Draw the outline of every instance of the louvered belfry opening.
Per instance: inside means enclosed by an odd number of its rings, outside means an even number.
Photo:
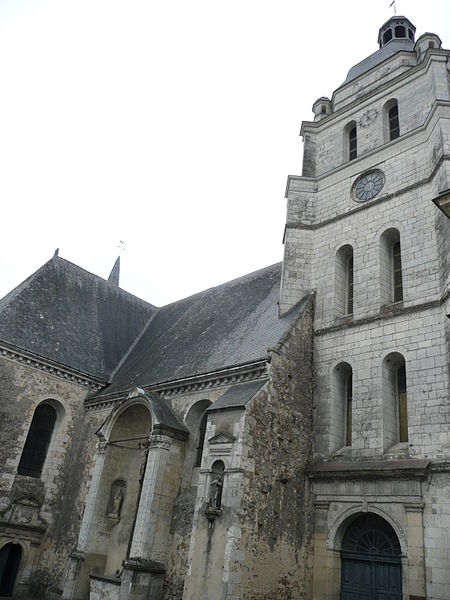
[[[45,403],[38,406],[35,411],[26,440],[18,467],[18,474],[38,478],[40,477],[45,461],[52,436],[57,416],[56,411],[53,407]]]
[[[392,251],[393,275],[393,302],[399,302],[403,300],[402,270],[401,251],[400,242],[398,241],[393,244]]]
[[[354,270],[353,264],[354,264],[353,260],[353,256],[348,258],[347,269],[347,307],[346,314],[353,314],[353,304],[354,280],[353,276]]]
[[[352,371],[347,377],[346,384],[346,446],[352,446],[352,396],[353,398]]]
[[[400,442],[408,442],[408,430],[407,407],[406,373],[405,364],[402,364],[397,371],[397,381],[398,403],[399,416],[400,438]]]
[[[352,160],[356,158],[357,156],[357,129],[355,125],[349,132],[349,159]]]
[[[399,119],[398,105],[396,104],[389,110],[388,114],[389,124],[390,140],[393,140],[399,137],[400,134]]]

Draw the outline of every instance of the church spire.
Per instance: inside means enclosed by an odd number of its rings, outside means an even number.
[[[120,255],[116,260],[108,278],[108,280],[112,285],[119,286],[120,270]]]

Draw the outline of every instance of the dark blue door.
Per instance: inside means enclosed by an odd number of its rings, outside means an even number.
[[[396,535],[393,529],[384,519],[374,514],[366,514],[354,520],[344,535],[342,551],[341,576],[341,600],[402,600],[401,549]]]

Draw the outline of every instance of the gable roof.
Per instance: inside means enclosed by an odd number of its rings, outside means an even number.
[[[103,279],[56,255],[31,276],[0,300],[0,340],[90,375],[107,379],[156,309],[151,305]]]
[[[267,358],[268,348],[274,346],[294,320],[301,306],[278,319],[278,302],[281,277],[281,262],[258,271],[161,308],[153,315],[146,329],[113,375],[111,384],[97,395],[107,394],[126,390],[136,386],[148,386],[202,374]]]

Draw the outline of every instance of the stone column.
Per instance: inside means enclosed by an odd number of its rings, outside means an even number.
[[[107,441],[99,441],[97,444],[97,453],[95,459],[92,477],[87,497],[86,504],[80,529],[78,540],[77,547],[70,555],[69,564],[63,591],[63,600],[71,600],[77,597],[75,593],[79,583],[79,577],[83,568],[84,556],[87,549],[94,511],[98,495],[106,455],[107,445]]]
[[[159,600],[162,593],[162,586],[165,568],[164,563],[167,540],[165,521],[167,519],[167,534],[170,516],[161,510],[160,503],[164,493],[164,486],[169,454],[172,438],[160,433],[152,433],[149,440],[149,446],[145,471],[129,555],[125,562],[120,593],[120,600],[139,600],[150,597],[154,600]],[[158,536],[154,535],[158,527]]]

